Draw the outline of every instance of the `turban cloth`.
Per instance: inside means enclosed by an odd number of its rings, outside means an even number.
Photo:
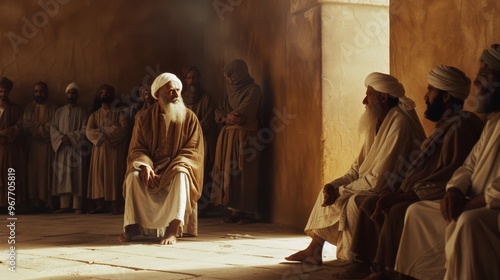
[[[176,75],[169,73],[163,73],[158,76],[153,82],[152,86],[151,87],[151,94],[153,98],[157,99],[156,92],[163,86],[169,82],[170,82],[179,88],[180,91],[182,91],[182,83],[178,78]]]
[[[456,68],[451,66],[439,65],[434,68],[427,76],[427,80],[430,85],[438,89],[446,91],[456,98],[463,101],[468,97],[470,91],[471,85],[471,80],[466,76],[464,72]]]
[[[6,77],[2,77],[0,80],[0,86],[7,90],[9,93],[12,90],[13,86],[13,82],[9,79]]]
[[[73,90],[79,91],[79,86],[74,82],[71,83],[67,86],[65,91],[66,93],[70,90],[75,89]]]
[[[487,64],[489,68],[494,69],[492,70],[500,71],[500,44],[494,44],[488,49],[484,50],[481,56],[481,60],[486,64]]]
[[[370,86],[377,91],[391,95],[392,97],[399,98],[404,97],[405,93],[405,90],[402,84],[394,77],[383,73],[373,72],[366,77],[365,82],[366,87]]]

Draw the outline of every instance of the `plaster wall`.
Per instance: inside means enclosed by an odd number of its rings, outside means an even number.
[[[465,72],[469,78],[474,79],[478,69],[478,60],[483,50],[494,43],[500,43],[500,2],[492,0],[464,1],[445,1],[418,0],[414,1],[391,1],[390,11],[391,27],[391,72],[402,81],[410,97],[417,102],[417,112],[428,135],[433,131],[434,124],[423,117],[426,107],[423,99],[427,89],[427,74],[435,66],[441,64],[451,65],[457,67]],[[472,87],[470,95],[466,102],[465,109],[474,110],[475,101],[474,97],[476,90]]]

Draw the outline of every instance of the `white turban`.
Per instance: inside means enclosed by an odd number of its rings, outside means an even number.
[[[74,82],[70,83],[66,88],[65,92],[66,94],[69,90],[74,89],[77,91],[79,91],[79,86]]]
[[[404,97],[405,93],[405,90],[402,84],[394,77],[383,73],[373,72],[366,77],[365,82],[366,87],[370,86],[377,91],[391,95],[392,97],[399,98]]]
[[[494,70],[500,71],[500,44],[494,44],[488,49],[484,50],[481,56],[481,60],[486,64],[488,65],[488,67]]]
[[[436,88],[441,90],[446,91],[456,98],[461,100],[465,100],[468,96],[470,91],[471,85],[471,81],[465,74],[465,73],[455,67],[443,65],[438,65],[428,74],[427,78],[428,84]]]
[[[151,94],[155,99],[159,98],[155,95],[160,88],[169,82],[170,82],[179,88],[180,91],[182,91],[182,83],[179,78],[175,75],[170,73],[161,73],[153,82],[151,88]]]

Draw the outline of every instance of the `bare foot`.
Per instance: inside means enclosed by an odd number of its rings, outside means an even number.
[[[118,241],[121,242],[127,242],[131,241],[132,237],[135,236],[139,235],[141,234],[141,230],[139,225],[137,224],[132,224],[134,225],[129,225],[125,227],[125,232],[119,235],[118,237]]]
[[[321,255],[317,256],[314,255],[316,254],[311,254],[308,249],[307,249],[300,251],[285,258],[286,260],[291,261],[297,261],[308,264],[315,265],[322,265],[322,260]]]
[[[177,234],[181,221],[176,219],[175,219],[171,221],[169,225],[166,229],[164,236],[160,243],[162,245],[174,245],[177,241]]]

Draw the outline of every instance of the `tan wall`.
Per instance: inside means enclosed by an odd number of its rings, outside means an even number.
[[[391,1],[391,72],[401,80],[405,87],[409,96],[417,102],[417,110],[428,135],[432,131],[434,124],[424,118],[425,104],[422,98],[426,92],[427,82],[426,78],[427,74],[435,65],[442,64],[452,65],[461,69],[473,80],[478,70],[478,60],[483,50],[492,44],[500,42],[500,2],[495,0],[459,1],[451,1],[416,0],[414,1]],[[472,87],[471,94],[466,102],[466,108],[471,109],[474,103],[473,96],[476,90]]]

